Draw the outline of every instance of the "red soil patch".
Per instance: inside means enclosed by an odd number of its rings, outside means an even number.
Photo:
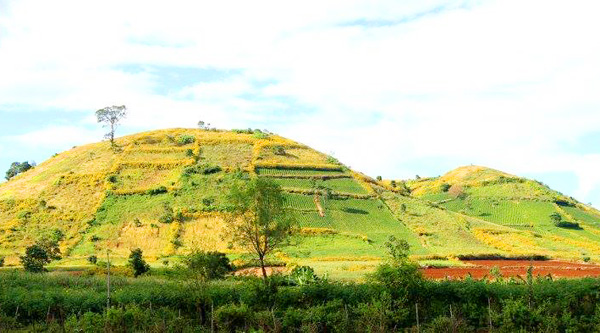
[[[474,278],[480,279],[486,276],[491,277],[490,270],[497,265],[503,277],[526,277],[528,266],[533,265],[533,276],[547,276],[549,273],[552,277],[571,278],[594,277],[600,277],[600,266],[592,264],[587,264],[564,261],[539,261],[517,260],[469,260],[464,262],[474,266],[468,267],[428,268],[422,270],[426,278],[434,279],[442,279],[446,278],[455,279],[462,279],[470,274]]]
[[[262,271],[260,267],[252,267],[248,268],[244,268],[236,271],[234,273],[235,276],[262,276]],[[285,267],[265,267],[266,272],[268,276],[274,275],[272,274],[274,273],[283,273],[288,271],[289,270]]]

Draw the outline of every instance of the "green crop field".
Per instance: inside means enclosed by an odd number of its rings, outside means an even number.
[[[336,192],[359,194],[368,194],[367,190],[362,185],[352,178],[340,178],[324,180],[299,179],[293,178],[273,178],[274,181],[283,187],[286,188],[311,189],[315,187],[323,187],[328,188]]]
[[[488,200],[482,199],[472,198],[464,200],[457,199],[443,204],[443,206],[453,211],[459,212],[463,212],[468,215],[478,217],[485,220],[509,226],[551,225],[550,214],[557,212],[553,204],[549,202],[527,201]]]
[[[278,175],[287,176],[313,176],[317,177],[324,176],[335,176],[344,175],[345,173],[335,170],[325,170],[303,169],[293,169],[263,168],[257,168],[257,175],[267,175],[280,176]]]
[[[580,221],[594,225],[599,226],[600,226],[600,216],[584,211],[575,207],[570,207],[566,206],[561,208],[564,210],[570,215],[577,220]]]

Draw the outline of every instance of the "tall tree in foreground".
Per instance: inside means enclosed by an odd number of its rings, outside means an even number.
[[[295,222],[283,205],[285,200],[279,185],[268,179],[262,178],[257,178],[249,181],[245,185],[233,188],[229,196],[231,216],[227,219],[228,234],[237,245],[257,255],[261,268],[263,277],[266,282],[267,276],[265,265],[266,256],[282,245],[288,239]]]
[[[104,137],[109,139],[112,147],[115,147],[114,141],[114,137],[115,131],[121,119],[123,119],[126,115],[126,108],[125,104],[120,106],[112,106],[103,108],[96,111],[97,123],[104,123],[103,127],[110,127],[110,131]]]

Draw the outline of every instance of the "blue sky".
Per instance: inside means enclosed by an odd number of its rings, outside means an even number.
[[[221,128],[265,128],[314,147],[371,176],[405,178],[440,175],[460,165],[483,165],[539,180],[568,195],[600,208],[600,38],[600,21],[595,18],[600,6],[596,1],[365,1],[361,0],[296,2],[268,1],[171,2],[167,4],[138,1],[12,1],[0,0],[0,171],[6,170],[12,161],[43,160],[70,147],[100,140],[104,131],[94,120],[94,110],[110,105],[127,105],[130,113],[117,134],[171,127],[193,127],[201,119]]]

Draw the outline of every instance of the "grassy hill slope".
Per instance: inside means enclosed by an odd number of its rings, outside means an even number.
[[[276,258],[280,260],[305,264],[346,277],[359,275],[375,266],[384,253],[384,241],[392,234],[409,241],[414,256],[421,260],[490,255],[517,256],[540,254],[560,258],[580,259],[585,256],[595,260],[600,259],[600,213],[535,182],[482,167],[460,168],[441,177],[403,182],[379,182],[350,170],[332,158],[291,140],[276,135],[249,131],[210,131],[194,129],[170,129],[141,133],[117,139],[118,150],[114,151],[106,141],[71,149],[0,185],[0,256],[6,256],[7,265],[16,265],[25,247],[44,236],[59,239],[64,258],[58,265],[81,265],[91,255],[101,256],[108,248],[118,260],[124,261],[131,249],[141,247],[148,259],[156,264],[187,253],[193,249],[221,250],[238,259],[246,255],[222,238],[225,197],[235,180],[253,177],[269,177],[282,186],[286,194],[288,208],[300,223],[300,231]],[[557,211],[565,221],[579,223],[580,229],[556,228],[549,215]]]
[[[575,259],[589,258],[597,260],[600,253],[600,229],[600,212],[552,190],[542,183],[514,176],[495,170],[478,166],[469,166],[456,169],[440,177],[407,181],[406,185],[414,197],[426,200],[434,205],[455,213],[509,228],[502,232],[486,227],[473,228],[473,232],[481,240],[500,249],[513,253],[523,253],[532,252],[553,257]]]

